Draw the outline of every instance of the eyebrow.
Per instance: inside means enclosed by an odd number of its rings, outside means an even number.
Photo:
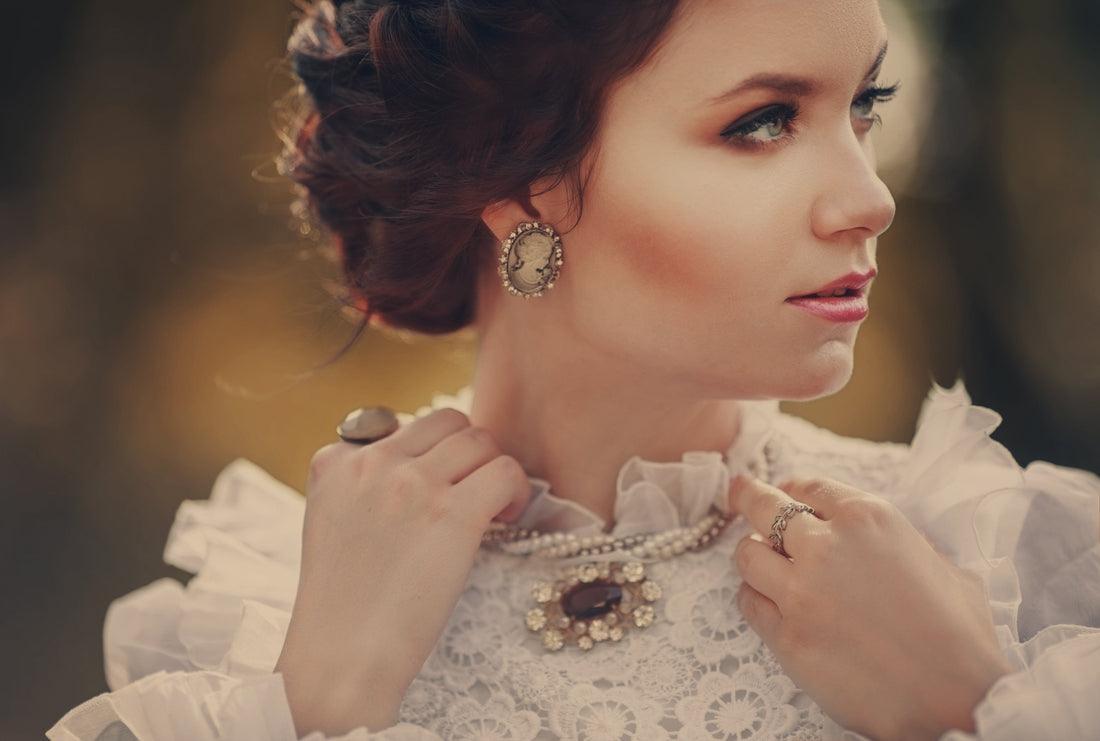
[[[747,78],[732,88],[713,98],[710,102],[714,104],[722,103],[743,93],[752,90],[764,89],[799,97],[804,97],[812,95],[819,91],[821,86],[820,82],[810,78],[798,77],[774,73],[760,73]],[[873,78],[880,70],[887,52],[887,44],[884,43],[864,79]]]

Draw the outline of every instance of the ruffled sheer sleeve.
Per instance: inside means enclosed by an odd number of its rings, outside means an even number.
[[[988,437],[1001,420],[993,411],[971,405],[961,385],[949,390],[936,389],[926,404],[908,463],[901,472],[894,500],[937,546],[957,563],[978,573],[986,584],[1002,650],[1017,671],[998,682],[975,711],[977,734],[951,733],[948,739],[1081,741],[1100,738],[1100,479],[1093,474],[1038,462],[1021,469],[1006,450]]]
[[[947,734],[942,741],[1031,741],[1035,739],[1050,741],[1092,741],[1100,736],[1100,631],[1087,631],[1075,626],[1054,626],[1040,631],[1030,640],[1013,648],[1009,653],[1019,670],[996,683],[975,712],[976,734],[957,732]]]
[[[107,681],[111,690],[69,711],[46,735],[53,741],[219,741],[226,739],[297,740],[281,677],[273,672],[285,635],[297,584],[304,499],[254,465],[244,460],[234,462],[219,475],[209,500],[185,502],[179,510],[164,553],[168,563],[195,574],[185,587],[171,579],[161,579],[114,602],[108,611],[104,632]],[[339,738],[349,741],[438,741],[438,736],[411,725],[403,724],[372,735],[362,728]],[[322,733],[307,735],[308,741],[324,741]]]
[[[993,412],[973,406],[961,388],[933,391],[911,447],[842,438],[768,406],[754,407],[737,446],[726,456],[688,453],[680,463],[627,462],[620,477],[615,526],[633,532],[674,527],[725,500],[730,474],[760,457],[773,478],[826,475],[887,496],[953,561],[980,574],[986,585],[1000,646],[1016,671],[998,681],[975,711],[978,734],[949,733],[946,741],[1082,741],[1100,738],[1100,478],[1042,463],[1022,468],[989,436],[1000,420]],[[605,651],[547,655],[525,626],[531,583],[546,576],[540,563],[510,561],[505,554],[482,552],[462,600],[401,710],[405,723],[373,735],[361,729],[341,738],[359,741],[417,741],[490,736],[517,739],[584,737],[581,727],[619,738],[709,739],[702,720],[751,741],[782,737],[859,738],[833,725],[794,684],[736,611],[731,535],[708,550],[652,566],[664,589],[662,620]],[[295,739],[281,676],[272,672],[282,646],[297,585],[305,500],[251,464],[238,460],[220,476],[208,501],[183,503],[164,554],[167,562],[195,574],[186,586],[163,579],[112,604],[104,632],[110,691],[69,712],[48,734],[53,741],[204,741],[208,739]],[[604,522],[574,503],[553,496],[545,482],[533,481],[534,498],[522,525],[541,530],[600,531]]]

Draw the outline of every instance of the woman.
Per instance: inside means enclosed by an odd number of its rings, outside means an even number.
[[[211,502],[182,507],[165,557],[199,574],[186,588],[162,581],[114,605],[108,620],[108,674],[114,692],[78,708],[51,730],[52,738],[290,738],[297,735],[402,738],[810,738],[856,732],[883,740],[1026,731],[1030,722],[1054,739],[1087,727],[1088,694],[1052,693],[1051,677],[1087,675],[1098,632],[1082,627],[1039,628],[1096,617],[1097,593],[1046,588],[1096,567],[1096,477],[1040,465],[1023,472],[987,436],[996,415],[969,407],[960,391],[935,396],[912,448],[844,440],[782,415],[766,399],[821,397],[844,386],[875,270],[875,240],[891,223],[895,204],[875,172],[868,133],[893,89],[877,82],[887,37],[874,0],[471,2],[319,2],[307,12],[291,41],[292,60],[308,94],[307,115],[288,156],[288,168],[340,245],[351,290],[370,315],[393,326],[440,333],[474,323],[481,339],[472,395],[421,414],[384,439],[349,422],[342,442],[316,454],[306,505],[247,464],[235,464],[218,480]],[[1048,713],[1050,695],[1069,711]]]

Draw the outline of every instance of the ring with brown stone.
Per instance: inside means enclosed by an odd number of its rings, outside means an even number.
[[[337,434],[344,442],[361,445],[370,444],[390,435],[398,429],[399,423],[396,415],[391,409],[380,406],[358,408],[349,413],[336,429]]]

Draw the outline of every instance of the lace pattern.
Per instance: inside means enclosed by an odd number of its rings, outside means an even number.
[[[1090,574],[1100,573],[1095,476],[1038,463],[1022,471],[988,436],[997,415],[969,405],[964,390],[935,391],[913,446],[877,444],[838,436],[759,405],[741,438],[728,455],[729,471],[715,453],[685,456],[684,465],[630,461],[621,478],[618,504],[630,501],[628,526],[642,531],[670,527],[719,501],[728,489],[728,476],[757,458],[766,439],[772,481],[795,477],[828,477],[880,494],[895,502],[941,549],[985,579],[1003,651],[1019,671],[997,683],[975,713],[982,741],[1028,738],[1080,738],[1080,728],[1100,729],[1095,657],[1100,655],[1100,630],[1051,622],[1090,622],[1100,613],[1100,595]],[[741,582],[731,554],[750,526],[739,519],[707,550],[647,565],[648,575],[663,588],[653,624],[583,653],[575,645],[551,654],[524,624],[533,582],[551,577],[559,565],[488,550],[479,553],[470,579],[437,645],[406,693],[398,726],[372,734],[361,728],[332,741],[401,741],[478,740],[753,741],[822,738],[857,740],[859,736],[836,726],[790,679],[741,614],[734,599]],[[108,681],[114,690],[72,710],[48,733],[53,741],[102,738],[171,741],[260,738],[290,741],[295,735],[280,677],[271,673],[281,648],[296,587],[303,503],[300,497],[247,462],[237,462],[220,477],[209,501],[184,503],[170,537],[165,560],[199,574],[185,586],[163,579],[113,604],[106,629]],[[594,514],[551,496],[544,483],[534,482],[537,502],[526,514],[581,531],[603,527]],[[1017,607],[1037,632],[1026,644],[1017,642]],[[1061,560],[1049,563],[1049,520],[1055,521]],[[976,736],[953,732],[950,741],[972,741]],[[1072,583],[1064,596],[1050,585]],[[1043,729],[1020,737],[1019,729]],[[326,741],[316,732],[305,741]]]
[[[739,521],[710,549],[649,565],[649,573],[664,589],[654,624],[644,630],[631,631],[618,643],[605,642],[584,653],[573,647],[548,654],[537,635],[525,629],[522,616],[530,605],[529,585],[553,572],[554,564],[491,552],[480,553],[471,580],[442,637],[406,696],[401,719],[426,728],[447,739],[514,739],[528,741],[555,738],[607,741],[642,739],[744,741],[821,737],[827,718],[783,672],[771,652],[745,622],[734,599],[741,580],[733,564],[732,551],[750,527]],[[835,437],[797,420],[785,418],[774,429],[770,445],[775,475],[825,476],[883,490],[889,487],[906,448],[835,438],[807,445],[807,435]],[[838,442],[854,449],[837,454]]]

